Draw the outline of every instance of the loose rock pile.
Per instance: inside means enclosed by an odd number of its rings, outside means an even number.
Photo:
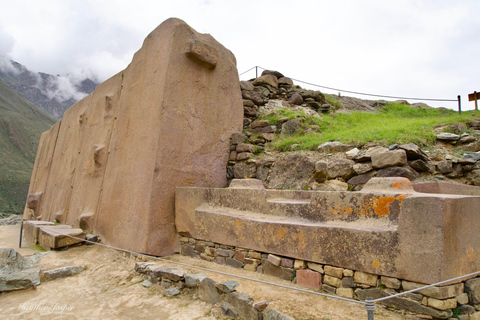
[[[224,314],[232,318],[274,320],[293,320],[293,318],[279,312],[278,310],[268,307],[268,302],[255,302],[253,298],[247,294],[235,290],[239,284],[237,281],[229,281],[218,283],[212,279],[207,277],[205,273],[192,274],[181,268],[171,267],[164,267],[148,262],[143,262],[135,264],[135,270],[140,273],[145,274],[147,279],[143,285],[149,287],[154,284],[159,285],[165,288],[164,295],[169,297],[184,294],[191,294],[208,303],[219,305]]]
[[[241,86],[244,108],[244,134],[235,133],[231,136],[230,159],[227,168],[227,177],[230,182],[232,179],[255,178],[262,180],[267,188],[278,189],[343,190],[360,190],[366,182],[373,177],[405,177],[413,181],[442,180],[480,186],[480,148],[480,120],[471,121],[468,127],[462,124],[450,126],[449,131],[460,133],[469,130],[478,134],[440,132],[437,136],[437,146],[446,151],[442,153],[423,151],[413,143],[387,146],[371,143],[364,145],[345,144],[340,142],[328,142],[319,146],[316,152],[298,152],[273,155],[267,152],[257,156],[265,150],[265,144],[274,140],[277,134],[289,135],[297,133],[301,130],[300,119],[280,119],[277,126],[270,124],[268,120],[258,120],[259,115],[268,113],[282,107],[301,109],[309,115],[335,111],[335,107],[325,102],[325,96],[319,91],[305,90],[293,85],[293,81],[276,71],[266,70],[259,78],[249,81],[242,81]],[[447,150],[453,147],[466,151],[462,158],[447,154]],[[383,106],[382,102],[369,101],[369,106],[373,109]]]

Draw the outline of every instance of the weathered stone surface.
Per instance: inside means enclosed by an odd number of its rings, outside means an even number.
[[[378,275],[372,274],[367,273],[359,271],[356,271],[354,275],[354,281],[357,283],[370,285],[368,286],[376,286],[377,284]]]
[[[249,81],[241,81],[239,82],[241,90],[254,90],[254,88],[253,84]]]
[[[453,170],[453,164],[451,160],[443,160],[436,163],[437,170],[441,172],[439,173],[446,174],[451,173]]]
[[[146,280],[145,279],[142,283],[142,286],[146,288],[148,288],[152,286],[152,283],[150,281]]]
[[[217,289],[215,285],[216,285],[215,281],[209,278],[204,278],[204,279],[200,281],[198,295],[199,299],[206,302],[213,304],[220,302],[220,294]]]
[[[258,251],[334,266],[341,266],[352,270],[421,282],[432,283],[476,271],[471,269],[476,258],[472,253],[480,242],[480,235],[471,222],[477,220],[480,197],[473,196],[416,193],[407,178],[372,178],[360,192],[320,192],[314,191],[226,189],[178,188],[177,205],[177,227],[180,232],[190,233],[191,237],[248,248]],[[377,281],[364,284],[375,286]],[[454,219],[461,213],[462,219]],[[262,266],[265,272],[270,266]],[[334,244],[318,246],[319,243]]]
[[[264,70],[263,72],[262,70],[261,76],[268,75],[273,75],[277,78],[281,78],[285,76],[280,72],[273,70]]]
[[[164,295],[168,297],[172,297],[180,294],[182,292],[177,288],[169,288],[171,289],[167,289],[164,291]]]
[[[433,298],[428,298],[428,306],[432,307],[436,309],[443,310],[453,309],[457,307],[457,300],[455,299],[440,300]]]
[[[299,119],[292,119],[283,123],[281,127],[281,134],[284,135],[292,135],[297,134],[300,132],[301,128],[301,123]]]
[[[314,176],[316,181],[320,183],[323,183],[327,178],[327,172],[328,162],[324,161],[318,161],[316,162],[315,163],[315,171]]]
[[[185,283],[186,286],[189,287],[196,287],[200,284],[202,280],[206,278],[206,274],[202,273],[196,274],[188,274],[188,273],[184,275]]]
[[[392,289],[398,289],[401,287],[401,283],[403,283],[398,279],[389,277],[381,276],[381,284],[385,285],[385,287]]]
[[[434,287],[423,289],[417,292],[426,296],[442,300],[455,297],[463,293],[464,289],[464,283],[459,283],[457,284],[451,285],[438,287]],[[402,282],[402,288],[407,291],[425,286],[425,284],[421,284],[404,280]]]
[[[426,161],[430,160],[429,159],[428,157],[416,144],[412,143],[407,143],[409,144],[403,144],[398,146],[398,148],[405,150],[408,160],[415,160],[420,159]]]
[[[358,148],[354,148],[350,150],[345,153],[345,154],[347,158],[348,159],[352,160],[356,158],[360,153],[360,150]]]
[[[28,194],[44,193],[35,214],[50,222],[57,218],[60,222],[77,226],[82,215],[90,216],[86,221],[87,230],[100,236],[105,243],[129,250],[161,256],[180,251],[174,224],[174,188],[181,185],[226,187],[226,166],[231,134],[242,130],[243,109],[235,58],[232,53],[208,34],[199,34],[179,19],[168,19],[150,33],[128,67],[98,86],[94,93],[79,101],[65,112],[63,119],[42,136]],[[26,208],[24,214],[27,219],[32,213],[32,209]]]
[[[278,89],[278,80],[276,76],[269,74],[265,74],[255,79],[252,84],[255,86],[262,85],[266,84]]]
[[[456,134],[445,132],[439,133],[436,137],[437,140],[456,141],[460,139],[460,136]]]
[[[229,281],[228,281],[216,284],[216,287],[220,292],[225,293],[230,293],[236,290],[236,287],[241,284],[240,283],[236,281],[231,280]]]
[[[471,303],[475,305],[480,303],[480,278],[476,278],[474,279],[470,279],[465,282],[465,292],[469,293]]]
[[[355,163],[353,160],[345,159],[341,159],[334,161],[330,161],[327,166],[327,178],[329,179],[333,179],[339,177],[341,177],[345,179],[348,179],[355,174],[353,167]]]
[[[344,268],[340,268],[331,266],[325,266],[324,269],[326,275],[328,275],[338,278],[342,279],[343,275]]]
[[[303,154],[296,154],[294,153],[281,156],[276,162],[271,172],[269,188],[278,189],[304,189],[308,185],[308,181],[312,178],[312,174],[315,168],[315,162],[307,156]]]
[[[343,279],[342,277],[341,286],[343,288],[353,288],[355,287],[355,283],[353,279],[353,277],[344,277]]]
[[[348,180],[348,184],[356,186],[357,185],[362,185],[367,183],[371,178],[375,176],[377,172],[375,171],[372,171],[356,176]]]
[[[433,308],[422,305],[421,302],[402,297],[393,297],[395,298],[388,299],[381,302],[382,304],[399,309],[402,309],[414,312],[414,313],[428,315],[440,319],[447,319],[451,317],[453,313],[450,310],[444,311],[437,310]],[[376,288],[371,288],[369,289],[357,289],[355,292],[360,299],[364,300],[368,297],[373,297],[371,298],[376,299],[388,296],[392,294],[392,292],[387,292],[383,290]]]
[[[377,172],[376,177],[404,177],[410,180],[415,180],[419,175],[417,172],[407,165],[406,166],[400,167],[389,167],[382,169]]]
[[[263,313],[263,320],[295,320],[294,318],[286,315],[273,308],[267,307]]]
[[[355,160],[359,162],[364,162],[371,161],[371,157],[376,154],[379,153],[387,152],[388,150],[388,148],[377,146],[378,147],[373,147],[368,149],[367,151],[363,152],[360,153]]]
[[[220,306],[220,307],[224,314],[235,319],[238,317],[238,314],[236,310],[230,304],[226,302],[222,302],[222,303]]]
[[[373,168],[381,169],[382,168],[396,166],[402,166],[407,164],[407,156],[405,150],[401,149],[400,149],[379,153],[372,155],[371,159]]]
[[[352,299],[354,298],[354,290],[351,288],[345,288],[341,287],[336,289],[336,294],[341,297]]]
[[[324,275],[323,282],[326,284],[337,288],[341,286],[341,279],[332,276],[326,275]]]
[[[251,144],[239,143],[241,144],[238,144],[236,149],[237,155],[238,153],[247,152],[254,153],[255,151],[255,146]]]
[[[287,77],[281,77],[278,79],[279,85],[279,86],[284,85],[288,86],[292,86],[294,84],[292,79],[291,79]]]
[[[247,138],[246,136],[240,133],[233,133],[231,136],[231,144],[237,145],[244,142]]]
[[[226,294],[224,301],[230,304],[237,311],[239,316],[245,319],[258,319],[259,315],[259,311],[254,308],[253,305],[254,299],[247,294],[240,292],[234,292]]]
[[[308,262],[307,264],[308,268],[318,272],[322,274],[324,274],[324,270],[322,265],[316,263]],[[297,269],[296,267],[295,269]]]
[[[233,168],[234,172],[234,177],[237,179],[241,179],[254,178],[256,175],[256,168],[257,170],[255,163],[251,163],[239,162],[235,164]]]
[[[153,270],[154,275],[173,281],[178,281],[183,280],[185,275],[187,271],[181,268],[175,267],[160,267]]]
[[[336,294],[336,290],[337,288],[324,283],[322,286],[322,290],[328,293],[332,294]]]
[[[457,300],[458,304],[463,305],[468,304],[469,302],[469,297],[467,293],[463,293],[455,297]]]
[[[23,238],[28,241],[34,244],[37,244],[39,234],[40,226],[52,226],[56,225],[52,222],[48,221],[43,221],[32,220],[28,221],[24,221],[23,228]]]
[[[433,171],[433,167],[427,162],[424,161],[420,159],[419,159],[409,162],[409,166],[419,172],[429,171]]]
[[[317,152],[330,153],[341,152],[345,152],[351,149],[354,146],[351,144],[345,144],[338,141],[334,141],[332,142],[328,142],[324,143],[317,148]]]
[[[42,271],[40,275],[41,282],[42,281],[48,281],[60,278],[63,278],[75,275],[79,273],[84,270],[84,266],[67,266],[69,267],[64,267],[51,270]]]
[[[8,273],[2,272],[0,274],[0,292],[14,291],[26,289],[40,285],[40,269],[25,269],[27,270],[16,271]]]
[[[291,281],[293,277],[293,269],[281,267],[282,266],[276,266],[265,260],[265,263],[262,263],[263,267],[263,273],[281,278],[288,281]]]
[[[276,256],[272,254],[269,254],[267,260],[270,263],[275,266],[279,266],[281,262],[281,257]]]
[[[295,105],[299,105],[303,104],[304,101],[302,97],[299,93],[295,93],[290,97],[289,102],[289,103]]]
[[[322,288],[322,275],[318,272],[313,271],[308,269],[301,269],[296,272],[296,274],[297,284],[305,287],[310,288],[317,290],[321,290]]]
[[[244,267],[244,263],[235,259],[226,257],[225,264],[229,266],[231,266],[235,268],[242,268]]]
[[[303,260],[296,259],[294,262],[294,269],[298,270],[302,269],[306,269],[307,267],[307,262]]]
[[[85,232],[81,229],[77,228],[73,228],[67,225],[56,225],[54,226],[41,226],[38,235],[38,242],[40,246],[47,250],[60,248],[79,243],[81,243],[86,236]]]
[[[247,100],[251,100],[254,104],[259,106],[264,105],[266,101],[262,94],[258,93],[257,91],[251,90],[241,90],[242,96],[243,99]]]

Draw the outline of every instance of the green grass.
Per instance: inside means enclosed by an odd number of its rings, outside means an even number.
[[[294,118],[300,119],[302,123],[302,130],[298,135],[286,136],[281,135],[268,145],[268,150],[283,151],[289,151],[291,145],[296,144],[296,150],[315,150],[320,144],[330,141],[338,141],[360,145],[370,142],[375,142],[387,144],[399,144],[411,142],[423,147],[429,146],[435,142],[434,128],[444,125],[466,123],[476,118],[474,111],[464,112],[460,115],[453,110],[439,109],[419,109],[395,103],[389,103],[377,113],[369,113],[355,112],[350,114],[336,113],[318,116],[308,116],[301,112],[296,112],[288,108],[282,109],[275,114],[266,115],[263,119],[268,119],[275,125],[281,117]]]

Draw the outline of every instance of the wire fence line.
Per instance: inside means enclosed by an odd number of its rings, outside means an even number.
[[[395,96],[375,94],[360,92],[341,89],[325,86],[308,82],[290,77],[289,78],[297,82],[321,88],[342,92],[360,95],[377,97],[398,99],[411,100],[435,101],[440,102],[460,102],[459,98],[455,99],[447,99],[427,98],[407,97]],[[263,70],[269,70],[259,66],[255,66],[240,74],[239,73],[239,77],[249,72],[254,69],[258,69],[259,68]]]
[[[461,276],[449,279],[414,289],[383,297],[375,299],[367,297],[365,301],[346,298],[309,290],[283,285],[261,280],[251,278],[224,272],[170,260],[155,256],[141,253],[104,244],[83,239],[66,234],[55,230],[54,232],[61,235],[87,243],[100,246],[122,252],[128,253],[134,255],[143,256],[164,262],[170,263],[200,270],[219,274],[245,280],[264,284],[282,288],[320,296],[354,303],[364,305],[367,312],[367,320],[374,320],[374,310],[377,308],[375,304],[383,301],[419,291],[440,285],[444,285],[453,282],[466,278],[474,277],[480,275],[480,271],[478,271]],[[20,240],[19,247],[21,247],[21,242],[23,226],[23,220],[22,223],[22,227],[20,230]]]

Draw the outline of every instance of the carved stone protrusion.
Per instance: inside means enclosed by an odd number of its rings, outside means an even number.
[[[214,69],[218,61],[218,53],[216,49],[210,45],[198,40],[194,40],[190,46],[190,51],[187,53],[189,57],[198,63],[210,69]]]

